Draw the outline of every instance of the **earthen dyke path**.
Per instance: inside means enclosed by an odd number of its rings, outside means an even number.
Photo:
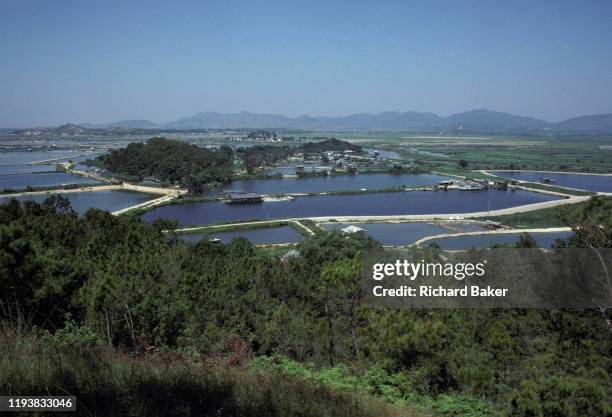
[[[420,245],[428,241],[445,238],[471,236],[494,235],[516,234],[523,233],[541,233],[570,232],[573,230],[569,227],[556,227],[552,228],[539,228],[517,229],[504,229],[485,231],[459,232],[453,233],[449,233],[427,236],[414,242],[413,245]]]
[[[70,163],[60,164],[70,173],[91,178],[97,180],[106,185],[101,185],[73,188],[65,189],[59,188],[47,190],[29,191],[14,193],[0,195],[0,197],[7,198],[16,198],[24,196],[28,196],[77,193],[81,193],[103,191],[126,191],[150,194],[160,195],[160,197],[132,206],[113,212],[112,215],[120,215],[136,209],[147,209],[162,204],[167,203],[180,196],[187,193],[186,189],[167,188],[136,185],[130,183],[112,184],[109,179],[91,173],[75,170],[70,167]]]
[[[585,172],[563,171],[552,171],[534,170],[512,169],[514,170],[508,169],[497,169],[493,170],[477,170],[485,175],[494,176],[496,175],[490,173],[490,171],[501,172],[533,172],[547,174],[545,173],[554,174],[562,174],[577,175],[600,176],[612,176],[612,173],[597,173]]]
[[[296,222],[301,226],[300,221],[307,220],[317,223],[332,222],[366,222],[370,221],[387,222],[419,221],[454,220],[473,219],[514,214],[584,202],[592,196],[575,196],[555,191],[543,190],[520,186],[513,186],[524,190],[554,195],[561,198],[555,200],[524,205],[495,210],[463,213],[433,214],[376,215],[356,216],[327,216],[280,218],[267,221],[235,222],[224,224],[224,227],[243,224],[263,225],[277,221],[285,221]],[[59,193],[93,192],[107,190],[121,190],[160,195],[160,197],[111,213],[117,216],[138,209],[149,209],[156,206],[169,203],[176,198],[187,193],[185,189],[143,186],[128,183],[116,184],[109,184],[110,180],[92,173],[75,170],[71,168],[70,164],[62,164],[68,172],[96,179],[107,183],[107,185],[90,186],[71,189],[61,189],[38,191],[23,192],[3,195],[3,197],[15,197],[31,195],[41,195]],[[596,195],[612,196],[612,193],[604,193],[600,192]],[[176,230],[186,232],[193,228]],[[482,173],[491,175],[483,169]],[[439,173],[445,175],[450,175],[445,173]],[[452,175],[456,177],[462,176]]]
[[[281,218],[269,220],[224,223],[217,225],[198,226],[176,229],[175,232],[191,232],[205,228],[207,229],[216,227],[223,228],[229,227],[233,225],[246,225],[253,226],[271,224],[281,221],[289,222],[312,221],[316,223],[328,223],[333,222],[341,223],[354,222],[363,223],[372,221],[394,223],[416,221],[451,221],[466,220],[521,213],[542,209],[551,208],[569,204],[574,204],[587,201],[592,196],[575,196],[568,198],[543,202],[495,210],[490,211],[448,214],[381,215],[361,216],[331,216]],[[504,229],[510,230],[514,233],[529,229]],[[612,196],[612,193],[598,193],[599,195]],[[549,230],[541,229],[547,231],[556,231],[554,230]],[[482,234],[482,232],[478,232],[474,234]]]

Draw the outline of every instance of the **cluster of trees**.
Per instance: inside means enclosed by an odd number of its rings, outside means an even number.
[[[298,147],[266,145],[262,145],[239,149],[238,153],[244,162],[245,170],[251,174],[255,172],[257,168],[264,166],[268,166],[283,160],[300,152],[306,153],[319,153],[329,151],[340,151],[351,150],[355,152],[361,152],[362,148],[360,146],[352,144],[348,142],[333,138],[317,142],[308,142]]]
[[[303,153],[317,153],[329,151],[335,151],[342,152],[348,150],[355,152],[361,152],[362,150],[361,146],[350,143],[346,141],[341,140],[334,138],[329,139],[318,142],[309,142],[304,144],[300,147]]]
[[[233,161],[233,152],[231,148],[223,146],[216,150],[204,148],[181,141],[161,138],[153,138],[144,143],[131,143],[124,149],[114,150],[109,154],[98,157],[96,161],[106,169],[127,179],[141,180],[146,177],[152,177],[164,182],[173,183],[177,182],[188,188],[192,193],[199,193],[205,190],[207,184],[214,182],[226,182],[232,179]]]
[[[31,324],[54,333],[66,327],[66,316],[95,336],[100,344],[133,352],[171,350],[190,352],[207,360],[235,353],[237,345],[241,356],[279,355],[304,363],[311,362],[322,368],[346,363],[355,374],[376,366],[397,377],[393,389],[406,398],[414,394],[436,396],[452,392],[483,399],[508,416],[610,416],[612,392],[612,340],[610,328],[600,311],[540,310],[444,310],[377,308],[362,302],[358,284],[361,254],[380,245],[369,237],[357,236],[349,239],[339,234],[322,232],[300,243],[298,257],[275,257],[260,252],[244,238],[225,245],[204,240],[190,245],[161,232],[172,225],[162,222],[148,224],[135,217],[114,217],[107,212],[92,209],[79,218],[62,197],[52,197],[42,204],[12,201],[0,207],[0,314],[5,322],[25,318]],[[570,239],[566,244],[609,244],[610,240],[592,240],[587,230],[610,237],[610,221],[595,229],[588,228],[593,219],[587,211],[579,216],[585,235],[579,242]],[[592,204],[598,207],[606,202],[595,200]]]
[[[245,171],[250,174],[254,173],[257,169],[263,166],[269,166],[277,162],[285,159],[295,154],[297,148],[286,146],[260,145],[243,148],[238,149],[238,155],[243,159]]]
[[[179,183],[193,193],[202,193],[209,184],[217,182],[230,182],[233,177],[234,152],[229,146],[222,146],[217,150],[204,148],[181,141],[161,138],[153,138],[144,143],[131,143],[124,149],[113,150],[110,154],[101,156],[92,162],[127,180],[140,181],[149,176],[165,183]],[[356,152],[361,152],[360,146],[332,138],[321,142],[308,142],[300,147],[261,145],[237,149],[237,156],[243,160],[246,171],[251,174],[263,166],[268,166],[285,159],[299,152],[311,153],[315,152],[352,150]]]

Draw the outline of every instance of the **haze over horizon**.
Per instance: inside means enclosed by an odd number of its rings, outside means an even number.
[[[527,2],[432,1],[409,4],[400,1],[264,2],[185,1],[175,5],[161,1],[123,3],[116,0],[95,4],[71,0],[60,3],[10,0],[0,3],[0,80],[0,127],[57,126],[67,122],[103,124],[128,119],[144,119],[163,124],[206,110],[224,113],[252,112],[290,116],[339,116],[390,111],[432,112],[442,116],[482,108],[555,122],[582,115],[612,113],[612,3],[604,0]]]

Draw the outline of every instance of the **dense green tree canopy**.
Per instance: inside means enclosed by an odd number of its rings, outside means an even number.
[[[340,151],[340,152],[348,150],[355,152],[361,152],[362,149],[361,146],[353,144],[349,142],[341,140],[334,138],[332,138],[317,142],[310,142],[306,143],[301,146],[301,150],[305,153],[313,153],[329,151]]]
[[[176,140],[170,140],[162,138],[153,138],[144,143],[131,143],[125,148],[113,151],[109,154],[98,157],[97,161],[110,171],[127,177],[141,180],[146,177],[151,177],[172,183],[177,182],[188,188],[193,192],[201,192],[208,183],[229,181],[232,177],[233,161],[233,151],[228,147],[224,146],[216,150],[201,147]]]
[[[118,217],[93,209],[78,217],[63,198],[52,198],[42,204],[10,202],[0,207],[0,314],[5,321],[23,320],[54,333],[65,328],[67,315],[79,326],[87,326],[83,337],[90,341],[90,332],[105,345],[134,352],[176,350],[195,353],[208,360],[229,355],[232,363],[240,363],[246,356],[279,355],[304,363],[313,363],[321,367],[348,364],[356,375],[374,366],[395,377],[390,383],[396,396],[407,398],[416,395],[464,395],[482,399],[511,416],[610,416],[612,346],[611,329],[599,310],[444,310],[376,308],[361,301],[357,283],[361,255],[379,244],[364,235],[348,238],[338,233],[321,232],[298,245],[300,256],[283,258],[264,254],[247,241],[239,238],[226,245],[203,240],[189,245],[160,231],[164,225],[151,225],[132,217]],[[528,246],[532,245],[527,236],[521,241]]]

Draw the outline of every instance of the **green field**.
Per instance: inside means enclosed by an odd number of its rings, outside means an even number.
[[[592,172],[612,172],[612,137],[592,136],[564,136],[560,137],[538,136],[454,135],[446,134],[442,135],[386,132],[344,133],[312,133],[313,138],[327,135],[336,137],[340,139],[358,142],[362,145],[368,145],[398,151],[403,158],[430,163],[441,168],[456,165],[459,160],[467,161],[470,169],[529,169]]]

